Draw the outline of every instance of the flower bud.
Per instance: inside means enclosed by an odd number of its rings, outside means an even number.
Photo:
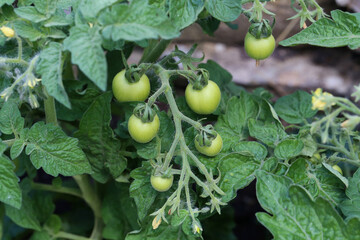
[[[5,36],[9,38],[11,38],[15,36],[15,31],[11,28],[4,26],[0,28],[0,29]]]

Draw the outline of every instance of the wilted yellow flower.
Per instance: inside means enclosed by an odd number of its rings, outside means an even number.
[[[31,78],[27,79],[23,85],[24,86],[29,86],[30,88],[34,88],[37,84],[37,83],[41,81],[41,79],[37,78]]]
[[[198,226],[200,225],[196,222],[193,222],[193,230],[194,234],[200,234],[202,230],[201,226]]]
[[[330,105],[332,105],[335,103],[330,103],[329,105],[329,97],[332,97],[333,95],[327,92],[323,92],[321,88],[319,88],[313,93],[312,100],[312,108],[313,110],[317,109],[319,110],[323,110]]]
[[[153,219],[152,226],[154,230],[158,228],[161,223],[162,220],[160,216],[157,216]]]
[[[5,36],[9,38],[10,38],[14,37],[15,33],[15,31],[11,28],[4,26],[0,28],[0,29]]]

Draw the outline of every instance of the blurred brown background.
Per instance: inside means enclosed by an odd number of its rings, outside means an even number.
[[[205,61],[211,59],[216,61],[233,75],[233,80],[246,88],[264,87],[274,92],[276,96],[280,96],[291,93],[297,89],[302,89],[310,91],[320,87],[335,94],[343,96],[350,96],[354,85],[360,83],[360,51],[352,51],[346,47],[333,49],[313,47],[307,45],[291,48],[278,47],[271,57],[261,62],[260,67],[255,67],[255,60],[250,59],[246,54],[243,47],[243,40],[249,26],[248,20],[243,15],[232,23],[238,24],[238,30],[231,30],[227,25],[222,23],[216,32],[214,37],[204,34],[202,30],[198,24],[194,24],[183,31],[181,37],[175,41],[169,46],[168,51],[173,50],[175,44],[184,51],[190,49],[193,43],[198,43],[197,56],[201,56],[203,51],[205,54]],[[273,34],[277,40],[285,37],[289,37],[300,31],[299,20],[286,20],[295,14],[294,10],[290,6],[290,0],[277,0],[267,4],[267,8],[276,14],[276,23]],[[330,15],[331,10],[338,9],[345,11],[356,12],[360,12],[360,0],[318,0],[318,2],[324,9],[326,13]],[[130,59],[131,62],[137,62],[141,55],[141,52],[134,52]],[[312,24],[308,21],[308,25]]]

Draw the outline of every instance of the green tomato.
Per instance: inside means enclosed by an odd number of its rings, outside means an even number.
[[[152,122],[143,123],[141,119],[140,119],[133,114],[129,119],[128,124],[128,130],[132,138],[137,142],[142,143],[146,143],[151,141],[156,135],[158,131],[160,126],[160,122],[158,117],[156,114]]]
[[[156,176],[152,175],[150,179],[151,184],[153,188],[157,191],[162,192],[164,192],[170,189],[173,183],[173,174],[171,177],[167,178],[160,176]]]
[[[195,146],[198,151],[203,154],[210,157],[216,156],[221,150],[223,145],[223,142],[221,137],[220,134],[217,134],[216,138],[212,141],[210,146],[200,146],[199,142],[198,141],[196,136],[195,139]]]
[[[254,37],[251,33],[248,32],[245,37],[244,44],[245,50],[249,57],[250,57],[256,60],[262,60],[268,58],[273,52],[275,48],[275,40],[273,36],[273,35],[268,36],[270,37],[258,39]]]
[[[343,174],[342,169],[337,165],[333,165],[332,168],[339,172],[342,176]]]
[[[194,89],[192,84],[188,84],[185,91],[185,95],[186,101],[189,107],[195,112],[199,114],[210,114],[214,112],[217,108],[220,102],[221,98],[221,93],[219,88],[216,83],[210,80],[209,79],[208,83],[203,89],[199,90]]]
[[[114,78],[112,83],[112,87],[113,93],[115,97],[119,102],[142,101],[146,100],[148,97],[150,93],[150,83],[148,77],[144,74],[143,74],[138,82],[131,83],[126,79],[125,74],[126,70],[123,70],[117,74]]]

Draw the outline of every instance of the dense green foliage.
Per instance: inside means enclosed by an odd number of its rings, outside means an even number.
[[[360,138],[356,128],[360,122],[360,109],[348,99],[336,97],[319,89],[310,94],[303,91],[297,91],[274,102],[271,93],[261,87],[249,93],[233,83],[231,74],[222,66],[211,60],[202,64],[203,58],[193,58],[196,45],[186,53],[176,48],[167,55],[162,55],[172,39],[178,37],[183,29],[194,23],[199,24],[205,33],[213,35],[221,22],[229,23],[244,13],[252,24],[248,34],[259,33],[258,37],[271,33],[269,21],[263,19],[263,14],[275,16],[265,8],[267,1],[235,0],[80,0],[0,0],[0,238],[5,240],[16,239],[46,240],[59,239],[97,240],[101,239],[152,240],[234,239],[233,209],[227,204],[236,197],[239,190],[256,181],[256,196],[264,211],[256,214],[258,221],[266,227],[276,239],[360,239],[360,194],[358,186],[360,175]],[[329,19],[315,0],[291,0],[302,27],[307,19],[313,24],[296,35],[281,42],[283,46],[306,44],[328,47],[347,46],[354,50],[360,46],[360,15],[334,10]],[[195,93],[206,89],[210,82],[217,90],[211,91],[205,97],[217,100],[207,105],[207,100],[198,107],[207,111],[197,111],[182,94],[177,95],[173,88],[173,81],[188,80]],[[136,90],[121,91],[123,84],[113,85],[114,76],[125,69],[121,78],[129,85],[136,83],[146,73],[150,81],[150,97],[144,102],[135,102],[136,98],[122,100],[121,96],[132,93]],[[128,65],[126,60],[135,47],[145,49],[138,65]],[[150,126],[149,134],[142,132],[143,128],[128,126],[131,115],[142,124],[156,123],[155,127]],[[216,140],[217,147],[213,152],[204,151]],[[360,99],[360,85],[354,91],[355,102]],[[342,168],[344,176],[333,168],[336,163]],[[158,181],[166,180],[166,186],[160,186]],[[148,141],[140,141],[149,135]],[[115,98],[111,88],[119,97]]]

